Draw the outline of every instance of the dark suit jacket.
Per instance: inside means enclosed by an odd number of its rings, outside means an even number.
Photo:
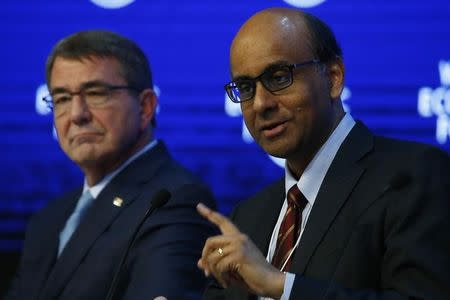
[[[290,272],[296,275],[290,299],[312,300],[331,299],[450,299],[450,160],[448,154],[430,146],[378,137],[374,137],[364,125],[357,123],[341,146],[323,181],[308,220],[298,248],[295,252]],[[230,216],[240,229],[250,237],[263,253],[267,253],[271,235],[285,197],[284,177],[237,207]],[[238,288],[234,287],[223,290],[214,283],[209,286],[204,299],[256,299]]]
[[[81,193],[81,188],[50,204],[32,218],[29,224],[20,266],[7,299],[35,300],[70,299],[105,299],[108,290],[119,261],[135,229],[147,209],[154,194],[165,187],[172,195],[167,204],[153,213],[146,222],[137,237],[137,241],[131,251],[120,280],[116,299],[150,299],[162,295],[170,299],[199,299],[206,283],[203,275],[196,266],[205,239],[214,233],[214,229],[196,212],[195,206],[200,200],[214,207],[214,201],[209,190],[205,187],[189,172],[171,158],[161,140],[154,148],[133,162],[118,174],[104,189],[87,212],[58,259],[56,255],[60,232],[72,212]],[[123,199],[123,205],[119,208],[112,203],[116,196]]]

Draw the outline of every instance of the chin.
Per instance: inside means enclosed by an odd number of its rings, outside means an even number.
[[[69,156],[76,164],[80,166],[87,165],[91,165],[97,161],[98,161],[98,156],[96,152],[93,148],[88,151],[76,151],[70,155]]]
[[[71,160],[73,160],[75,164],[76,164],[80,167],[87,167],[92,166],[97,164],[98,160],[94,157],[75,157]]]
[[[285,159],[287,158],[290,152],[285,146],[281,145],[270,145],[266,146],[262,146],[263,150],[270,155],[274,157]]]

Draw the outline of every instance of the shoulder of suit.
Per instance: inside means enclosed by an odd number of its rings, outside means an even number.
[[[40,208],[37,209],[31,216],[27,223],[27,231],[31,229],[36,231],[40,231],[43,228],[44,224],[52,223],[56,216],[60,215],[69,208],[75,204],[72,202],[77,200],[81,192],[81,188],[80,188],[67,192],[61,196],[56,198],[49,201]]]
[[[267,201],[276,201],[277,198],[284,199],[285,187],[284,189],[285,181],[284,177],[283,177],[267,186],[253,195],[249,198],[238,203],[234,208],[231,215],[235,215],[242,211],[255,210],[261,209],[267,205]]]
[[[70,205],[70,200],[72,199],[76,199],[80,196],[82,188],[80,187],[81,188],[74,189],[48,201],[44,206],[40,208],[36,211],[35,215],[39,216],[40,215],[45,215],[59,210],[68,205]]]
[[[413,157],[418,157],[427,156],[431,154],[445,157],[446,155],[448,159],[449,154],[445,151],[439,148],[432,145],[415,141],[402,140],[398,139],[380,136],[375,136],[374,143],[374,148],[379,152],[383,152],[389,154],[390,156]]]

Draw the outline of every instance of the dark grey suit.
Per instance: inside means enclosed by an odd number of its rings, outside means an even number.
[[[206,202],[210,205],[215,206],[211,193],[189,172],[172,159],[163,143],[159,142],[156,146],[126,167],[106,186],[86,213],[82,221],[57,260],[56,255],[59,233],[73,210],[81,193],[79,189],[51,203],[31,219],[28,229],[21,264],[9,295],[6,299],[34,300],[67,299],[104,299],[121,256],[128,243],[133,232],[148,207],[154,194],[162,188],[167,189],[172,195],[168,203],[153,213],[143,226],[131,251],[119,284],[117,299],[152,299],[157,296],[162,295],[172,299],[198,299],[205,286],[204,275],[195,267],[205,239],[214,232],[212,226],[197,214],[195,207],[198,201]],[[112,204],[114,197],[123,198],[123,205],[119,207]]]
[[[341,146],[324,179],[311,212],[299,245],[294,255],[290,272],[296,275],[290,299],[314,300],[325,299],[450,299],[450,190],[450,160],[448,154],[430,146],[378,137],[374,137],[364,125],[357,123]],[[250,237],[263,253],[267,253],[271,235],[285,197],[284,180],[283,178],[236,207],[231,217],[240,229]],[[205,294],[205,299],[250,299],[255,298],[236,287],[222,290],[213,282]]]

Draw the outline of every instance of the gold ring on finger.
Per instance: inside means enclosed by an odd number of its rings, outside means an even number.
[[[218,248],[217,250],[220,256],[223,256],[224,254],[224,252],[222,248]]]

